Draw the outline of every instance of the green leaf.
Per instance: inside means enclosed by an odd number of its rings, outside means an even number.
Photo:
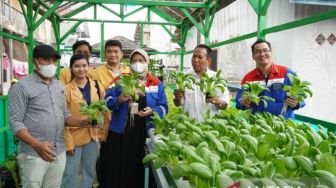
[[[261,143],[263,144],[259,144],[257,151],[256,156],[259,160],[263,160],[268,153],[266,152],[269,150],[268,145],[267,143]]]
[[[216,96],[216,90],[221,90],[223,93],[228,82],[221,76],[221,70],[219,70],[216,74],[216,75],[211,77],[205,72],[203,73],[201,78],[199,82],[197,83],[196,83],[200,88],[201,92],[205,95],[207,94],[205,93],[210,93],[211,98]]]
[[[104,123],[104,117],[100,112],[98,116],[97,114],[97,122],[100,126],[101,125]]]
[[[324,140],[318,145],[320,146],[318,146],[321,152],[324,153],[330,153],[331,151],[330,145],[328,140]]]
[[[308,86],[312,85],[311,84],[310,82],[306,81],[301,81],[297,74],[291,74],[289,73],[287,74],[291,82],[291,86],[283,86],[283,90],[287,92],[287,96],[294,98],[298,98],[299,102],[301,102],[306,98],[309,96],[312,97],[313,94],[312,93]]]
[[[142,163],[145,164],[146,164],[151,161],[158,158],[159,157],[155,154],[151,153],[152,154],[148,154],[143,158]]]
[[[160,157],[156,159],[153,161],[154,168],[157,169],[161,167],[167,160],[164,158]]]
[[[333,173],[335,176],[336,174],[336,160],[334,155],[330,153],[324,153],[326,154],[322,154],[320,158],[317,162],[316,167],[317,170],[324,170]]]
[[[172,175],[175,180],[179,179],[181,177],[189,174],[192,170],[190,166],[186,164],[180,164],[176,166],[175,166],[172,171]]]

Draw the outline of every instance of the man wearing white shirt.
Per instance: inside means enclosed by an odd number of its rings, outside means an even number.
[[[194,84],[192,89],[186,89],[184,95],[179,91],[175,89],[174,94],[175,98],[174,99],[175,105],[182,106],[183,110],[188,112],[190,117],[195,118],[199,123],[204,121],[202,114],[202,112],[209,110],[211,115],[218,113],[219,109],[226,109],[230,100],[229,93],[228,89],[226,87],[224,93],[217,89],[217,93],[216,97],[206,100],[205,101],[205,96],[201,91],[198,85]],[[192,58],[192,63],[193,71],[187,72],[195,76],[197,82],[199,82],[201,78],[201,75],[205,72],[211,77],[216,75],[216,72],[210,70],[208,67],[211,61],[211,55],[212,51],[211,48],[203,44],[199,44],[194,50]]]

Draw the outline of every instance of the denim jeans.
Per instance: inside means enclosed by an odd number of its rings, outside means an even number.
[[[39,157],[28,155],[24,153],[20,153],[17,158],[19,163],[20,170],[22,183],[22,188],[44,188],[48,187],[59,188],[62,181],[62,177],[66,161],[65,152],[59,154],[53,162],[48,162]]]
[[[74,155],[72,155],[66,154],[66,163],[65,170],[63,175],[62,184],[62,188],[92,188],[93,183],[94,179],[94,175],[95,167],[98,156],[98,147],[96,142],[91,140],[88,144],[79,147],[75,147],[75,151]],[[78,181],[79,170],[81,170],[82,171],[80,181]]]

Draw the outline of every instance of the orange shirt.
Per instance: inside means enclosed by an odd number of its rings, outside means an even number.
[[[67,127],[65,127],[64,135],[66,147],[66,151],[72,150],[76,147],[84,145],[88,143],[92,140],[96,140],[97,136],[96,131],[92,128]],[[74,116],[77,117],[84,116],[80,112],[80,103],[84,102],[82,93],[81,93],[75,80],[72,80],[71,82],[65,85],[65,94],[67,106],[68,111]],[[95,82],[91,79],[89,79],[90,86],[91,102],[95,102],[99,100],[99,97],[97,93],[97,89],[95,86]],[[108,131],[109,127],[110,119],[111,117],[109,112],[104,113],[105,118],[104,119],[103,131]],[[98,85],[100,90],[100,98],[104,98],[105,94],[105,90],[102,85],[98,81]],[[97,128],[98,130],[98,138],[100,135],[101,129]]]

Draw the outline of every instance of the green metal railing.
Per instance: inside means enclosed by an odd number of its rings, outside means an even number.
[[[13,135],[9,127],[9,123],[8,102],[8,96],[0,96],[0,114],[2,114],[2,118],[0,118],[0,165],[4,163],[7,159],[11,158],[12,156],[16,154],[16,146],[14,143]]]

